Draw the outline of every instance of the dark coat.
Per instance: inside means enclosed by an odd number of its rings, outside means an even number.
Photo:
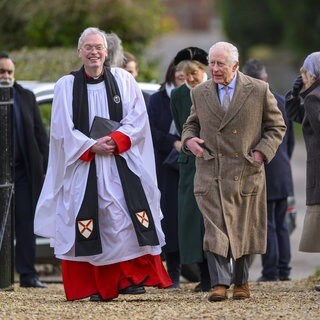
[[[203,219],[196,202],[193,190],[194,189],[195,157],[193,156],[189,156],[181,152],[178,159],[180,176],[179,181],[179,196],[178,200],[179,222],[179,235],[180,255],[181,263],[185,264],[201,262],[203,261],[203,242],[204,230]],[[181,134],[183,126],[190,113],[191,103],[190,94],[190,90],[185,84],[175,89],[171,92],[171,111],[179,134]]]
[[[203,157],[196,159],[196,171],[194,181],[194,192],[205,223],[204,250],[226,257],[230,253],[235,260],[244,255],[262,253],[266,251],[267,212],[266,201],[265,171],[263,164],[253,160],[252,153],[254,149],[263,153],[265,157],[265,163],[269,163],[274,156],[287,129],[275,98],[266,82],[246,76],[238,71],[236,84],[231,104],[226,114],[220,106],[217,88],[211,79],[195,87],[191,92],[192,106],[190,114],[183,128],[182,141],[183,147],[187,138],[198,137],[204,140],[209,152],[205,150]]]
[[[320,156],[320,80],[317,80],[312,86],[300,94],[303,101],[303,103],[301,103],[300,97],[292,97],[290,91],[286,96],[286,105],[285,105],[287,116],[294,121],[302,124],[303,135],[307,152],[306,181],[306,205],[320,204],[320,172],[319,168]]]
[[[291,159],[294,147],[294,135],[292,121],[288,119],[285,112],[285,108],[284,97],[275,92],[273,92],[278,104],[279,109],[281,111],[287,127],[287,130],[282,142],[279,147],[274,157],[269,164],[265,166],[266,177],[267,195],[267,200],[270,201],[278,200],[287,198],[289,196],[293,196],[293,180],[290,159]]]
[[[162,221],[162,227],[166,240],[166,246],[164,247],[164,251],[169,252],[174,252],[179,250],[178,239],[178,187],[179,171],[173,167],[164,164],[165,160],[173,148],[174,141],[181,139],[176,135],[170,134],[169,131],[172,121],[172,117],[170,109],[170,100],[165,90],[161,90],[151,95],[147,106],[154,148],[155,156],[158,185],[161,193],[161,207],[164,217]]]
[[[47,166],[49,146],[48,137],[42,122],[38,106],[36,102],[35,96],[31,91],[24,88],[16,82],[14,86],[15,95],[17,95],[18,101],[20,108],[21,119],[23,126],[23,140],[25,143],[25,153],[23,153],[26,173],[30,182],[32,192],[33,210],[35,210],[36,205],[42,186]],[[22,139],[18,135],[17,139]]]

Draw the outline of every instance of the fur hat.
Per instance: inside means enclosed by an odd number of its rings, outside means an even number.
[[[178,65],[181,61],[188,60],[194,60],[199,62],[205,65],[208,65],[208,53],[203,50],[197,47],[188,47],[178,52],[174,59],[174,62],[175,66]]]

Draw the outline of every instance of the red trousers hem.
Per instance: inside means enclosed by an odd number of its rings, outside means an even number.
[[[65,293],[67,300],[77,300],[86,298],[94,294],[99,294],[104,299],[113,299],[119,296],[119,290],[132,285],[155,286],[159,288],[165,288],[170,286],[172,282],[163,265],[160,255],[155,256],[151,255],[147,255],[130,260],[103,266],[95,266],[85,262],[62,260],[62,274]]]

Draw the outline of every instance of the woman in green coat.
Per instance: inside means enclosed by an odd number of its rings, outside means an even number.
[[[203,219],[196,202],[193,190],[194,183],[193,183],[195,171],[195,161],[194,156],[189,156],[181,152],[178,159],[179,167],[178,213],[178,229],[180,260],[181,264],[191,264],[195,263],[199,266],[200,284],[196,286],[195,291],[209,291],[211,287],[207,263],[203,250],[203,240],[204,230]],[[174,60],[177,70],[182,71],[186,78],[186,83],[178,88],[174,89],[171,94],[171,102],[170,102],[173,119],[180,136],[184,125],[189,115],[191,106],[190,89],[207,80],[206,67],[208,64],[207,53],[199,48],[193,47],[189,47],[178,52]]]

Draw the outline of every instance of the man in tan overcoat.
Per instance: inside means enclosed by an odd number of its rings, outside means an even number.
[[[271,92],[267,83],[247,76],[238,71],[239,65],[239,56],[237,48],[229,42],[218,42],[211,47],[209,53],[209,63],[212,79],[207,81],[191,90],[192,105],[190,114],[183,128],[182,139],[183,150],[196,156],[196,172],[194,180],[194,193],[204,220],[205,227],[204,248],[207,254],[212,287],[209,301],[219,301],[227,299],[227,289],[233,284],[233,299],[242,299],[251,297],[248,285],[250,254],[264,254],[266,250],[266,223],[267,219],[264,163],[270,162],[283,138],[286,128],[282,115],[277,106],[277,101]],[[232,268],[229,260],[233,259]]]

